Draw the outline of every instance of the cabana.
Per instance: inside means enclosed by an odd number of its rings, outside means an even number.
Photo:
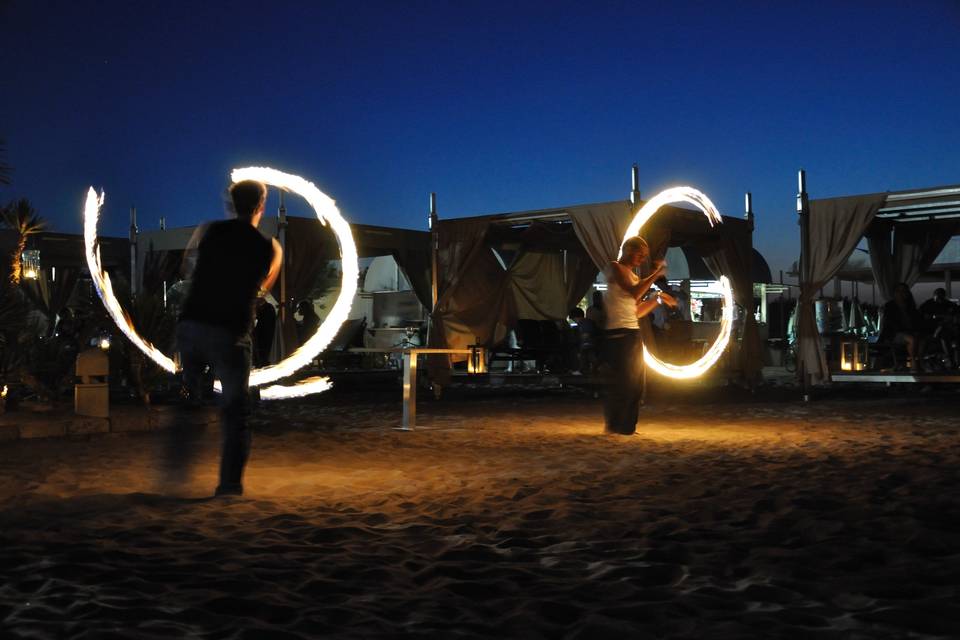
[[[291,351],[290,345],[297,345],[292,305],[309,295],[319,273],[332,261],[341,257],[335,236],[315,218],[288,217],[284,210],[279,217],[265,217],[258,228],[266,236],[279,238],[284,248],[284,261],[281,275],[272,293],[275,299],[282,302],[280,316],[280,334],[286,346],[284,353]],[[368,225],[352,224],[352,228],[359,258],[393,256],[418,299],[427,309],[430,304],[430,257],[429,234],[423,231]],[[179,280],[183,254],[197,227],[185,227],[141,232],[133,236],[133,243],[137,248],[138,280],[141,286],[158,290],[162,283],[171,284]]]
[[[431,213],[436,250],[435,302],[431,316],[429,346],[439,348],[468,348],[472,345],[491,347],[500,343],[521,319],[562,320],[591,287],[600,268],[617,257],[624,232],[643,201],[637,188],[638,174],[635,166],[631,199],[532,211],[439,220]],[[753,215],[749,208],[745,218],[723,217],[723,224],[713,229],[702,212],[670,206],[663,207],[642,232],[649,242],[653,259],[663,258],[669,247],[693,247],[701,256],[715,278],[724,273],[731,281],[736,302],[745,309],[743,337],[738,347],[740,368],[748,381],[757,380],[762,364],[762,349],[755,320],[752,272],[752,243]],[[436,382],[445,380],[449,365],[448,358],[431,358],[431,374]]]
[[[934,262],[952,237],[960,231],[960,186],[953,186],[810,200],[806,190],[805,172],[800,170],[797,208],[801,224],[800,290],[798,324],[798,372],[804,385],[831,381],[825,353],[815,321],[814,300],[817,294],[844,266],[863,237],[868,241],[871,270],[882,301],[891,301],[896,283],[915,284]]]

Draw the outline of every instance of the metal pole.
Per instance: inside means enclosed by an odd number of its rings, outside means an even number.
[[[752,232],[754,229],[754,212],[752,206],[752,192],[745,192],[745,218],[750,224],[750,228]]]
[[[280,317],[280,334],[281,338],[280,343],[280,359],[286,358],[287,349],[283,339],[283,329],[288,315],[287,302],[287,288],[286,277],[287,273],[286,264],[287,260],[286,239],[287,217],[283,189],[279,193],[280,198],[278,212],[278,241],[281,247],[282,253],[282,258],[279,278],[280,282],[280,303],[279,307]]]
[[[166,229],[166,226],[165,217],[160,217],[159,224],[159,229],[162,231]]]
[[[950,268],[945,269],[944,286],[946,293],[947,298],[950,299],[952,298],[952,272]]]
[[[641,196],[639,188],[639,168],[636,163],[632,165],[631,176],[631,187],[630,200],[632,204],[635,207],[639,206],[641,200]]]
[[[809,286],[807,279],[808,270],[807,265],[810,258],[809,235],[809,200],[806,188],[806,178],[804,169],[800,169],[798,175],[798,191],[796,205],[799,218],[801,241],[801,250],[799,264],[799,277],[801,295],[798,304],[804,304],[802,296],[805,284]],[[810,401],[810,374],[807,370],[800,353],[801,343],[799,339],[804,325],[801,321],[802,307],[798,312],[798,325],[797,329],[798,335],[798,370],[800,374],[804,401]],[[804,336],[808,339],[816,340],[816,336]],[[813,309],[807,310],[812,313]],[[806,304],[810,304],[809,299]]]
[[[137,296],[138,284],[137,272],[138,274],[137,256],[138,230],[136,216],[136,210],[135,206],[131,206],[130,211],[130,216],[129,239],[131,264],[130,285],[131,297]]]
[[[436,202],[436,193],[431,191],[429,199],[429,209],[428,226],[430,233],[431,259],[431,312],[435,312],[438,300],[438,230],[437,228],[438,218]]]
[[[402,421],[401,430],[414,430],[416,421],[417,371],[417,357],[418,353],[415,349],[403,353],[403,398]]]

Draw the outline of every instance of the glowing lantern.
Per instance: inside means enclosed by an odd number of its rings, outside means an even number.
[[[40,262],[40,251],[36,249],[22,251],[21,257],[21,266],[23,277],[27,279],[38,279],[41,267]]]
[[[259,386],[291,375],[311,362],[331,341],[347,317],[356,290],[359,273],[357,251],[349,224],[343,219],[333,200],[321,192],[315,185],[300,177],[263,167],[251,167],[232,171],[232,182],[253,180],[296,193],[304,198],[313,207],[320,222],[325,225],[329,224],[339,243],[342,261],[342,280],[340,292],[330,312],[312,337],[286,358],[274,365],[252,370],[250,376],[250,386]],[[140,336],[117,300],[108,275],[102,267],[96,229],[105,194],[97,195],[92,186],[88,191],[84,215],[84,234],[86,258],[94,285],[110,316],[130,341],[162,368],[171,373],[177,373],[176,363]],[[261,389],[260,397],[264,400],[306,395],[330,388],[329,379],[317,377],[289,386],[275,385]],[[219,382],[214,386],[219,391]]]
[[[645,344],[643,348],[644,362],[654,371],[664,376],[679,379],[689,379],[701,376],[719,360],[727,346],[732,332],[734,303],[732,290],[727,276],[721,276],[719,282],[723,300],[719,335],[714,342],[697,361],[687,365],[677,365],[661,361],[649,351]],[[662,191],[640,208],[625,233],[618,258],[622,255],[622,247],[628,238],[638,235],[646,222],[664,205],[675,202],[686,202],[695,206],[703,212],[711,226],[722,223],[722,217],[716,208],[706,195],[690,187],[676,187]]]
[[[868,349],[865,341],[857,340],[845,340],[840,343],[841,349],[841,370],[846,371],[861,371],[867,368],[867,361]]]
[[[470,352],[467,364],[467,373],[470,375],[479,375],[487,372],[485,350],[481,345],[469,345]]]

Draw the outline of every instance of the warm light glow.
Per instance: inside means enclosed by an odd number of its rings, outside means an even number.
[[[0,398],[4,398],[6,397],[8,393],[8,389],[7,385],[4,385],[1,392],[0,390]]]
[[[102,338],[99,342],[99,348],[103,350],[109,350],[111,343],[109,338]]]
[[[315,334],[289,356],[277,364],[251,371],[250,386],[259,386],[291,375],[311,362],[332,340],[347,317],[356,291],[359,274],[357,251],[349,224],[344,220],[333,200],[321,192],[316,186],[300,177],[263,167],[250,167],[232,171],[232,181],[254,180],[296,193],[304,198],[313,207],[320,222],[325,225],[329,224],[339,243],[342,263],[342,281],[339,295],[330,312]],[[117,300],[107,273],[103,270],[97,238],[97,224],[104,197],[103,193],[98,197],[92,186],[88,193],[84,214],[84,236],[87,262],[94,285],[110,316],[132,343],[166,371],[176,373],[175,362],[139,336],[132,322]],[[300,396],[323,391],[331,387],[327,378],[312,378],[288,387],[275,385],[262,390],[261,397],[267,399]]]
[[[277,385],[261,388],[260,393],[261,399],[267,399],[272,400],[304,396],[325,391],[332,387],[328,377],[315,377],[307,378],[289,386]]]
[[[677,379],[690,379],[700,377],[720,359],[729,341],[732,332],[734,303],[732,289],[726,276],[721,276],[719,281],[723,302],[719,333],[717,338],[708,350],[696,361],[687,365],[677,365],[661,361],[649,351],[645,344],[643,350],[644,360],[648,367],[661,375]],[[711,226],[722,223],[722,216],[707,196],[701,192],[690,187],[676,187],[662,191],[642,206],[625,232],[618,257],[622,256],[623,245],[629,237],[638,235],[646,222],[664,205],[677,202],[686,202],[695,206],[703,212]]]
[[[38,272],[32,269],[28,269],[23,272],[23,277],[27,279],[36,279],[38,276]]]

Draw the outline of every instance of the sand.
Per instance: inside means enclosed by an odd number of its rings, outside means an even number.
[[[636,437],[602,435],[597,402],[574,393],[527,398],[498,397],[422,405],[422,431],[394,432],[400,409],[394,397],[274,404],[256,419],[257,433],[243,497],[212,499],[217,457],[215,430],[203,434],[195,475],[184,486],[158,485],[157,451],[165,434],[99,435],[86,440],[22,441],[0,445],[0,625],[3,637],[120,638],[516,637],[521,638],[915,638],[960,636],[960,428],[956,396],[810,404],[736,403],[650,406]]]

